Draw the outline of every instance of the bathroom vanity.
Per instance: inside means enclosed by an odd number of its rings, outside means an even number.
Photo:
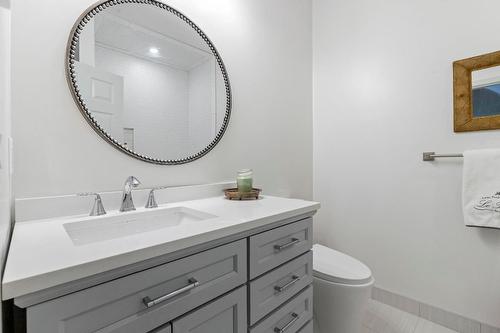
[[[18,332],[39,333],[68,332],[126,332],[185,333],[189,332],[218,333],[312,332],[312,217],[320,204],[307,201],[266,196],[257,201],[233,202],[219,196],[164,205],[150,210],[140,208],[136,211],[124,213],[114,212],[98,217],[67,217],[21,222],[16,225],[3,283],[3,299],[13,299]],[[40,234],[51,235],[41,240]]]
[[[2,299],[10,303],[12,330],[18,333],[82,333],[86,332],[171,333],[312,333],[312,216],[320,206],[315,202],[266,196],[254,201],[232,201],[222,198],[222,191],[228,184],[177,190],[187,195],[155,199],[155,189],[160,197],[170,190],[163,187],[136,191],[141,182],[131,175],[125,183],[123,193],[87,193],[49,198],[16,199],[16,221],[2,283]],[[184,164],[203,157],[219,143],[229,123],[232,101],[228,72],[214,44],[200,28],[184,14],[160,1],[152,0],[105,0],[92,5],[77,18],[68,38],[65,67],[69,89],[78,109],[95,132],[119,151],[144,162],[162,165]],[[89,214],[92,195],[96,201]],[[133,189],[137,207],[132,200]]]

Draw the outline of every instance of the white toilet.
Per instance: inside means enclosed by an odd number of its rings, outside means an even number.
[[[371,289],[374,283],[371,271],[367,266],[358,260],[347,255],[327,247],[315,243],[313,247],[314,295],[314,311],[316,323],[321,333],[359,333],[361,330],[362,322],[367,303],[371,294]]]

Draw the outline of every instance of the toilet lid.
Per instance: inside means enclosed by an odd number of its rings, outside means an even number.
[[[367,283],[372,280],[372,274],[370,269],[364,264],[358,260],[338,251],[332,249],[318,244],[313,245],[313,266],[314,276],[331,282],[344,283],[342,284],[358,285]]]

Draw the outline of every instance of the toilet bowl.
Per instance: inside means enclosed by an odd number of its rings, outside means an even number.
[[[363,318],[367,304],[371,294],[371,289],[374,283],[371,271],[367,266],[358,260],[345,254],[318,244],[314,244],[313,250],[314,300],[314,313],[317,327],[321,333],[359,333],[361,330]]]

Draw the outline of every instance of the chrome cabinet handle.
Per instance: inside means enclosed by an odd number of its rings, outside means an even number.
[[[291,238],[293,239],[289,242],[285,244],[281,245],[274,245],[274,249],[278,252],[293,246],[299,243],[300,241],[300,240],[296,238]]]
[[[299,321],[299,316],[297,313],[293,313],[291,314],[293,318],[284,326],[282,328],[276,327],[274,328],[274,332],[277,333],[283,333],[289,329],[298,319]]]
[[[293,280],[282,286],[275,286],[274,289],[279,293],[280,293],[284,291],[292,286],[299,281],[300,281],[300,277],[295,275],[291,277]]]
[[[195,278],[191,278],[187,281],[190,283],[186,286],[181,288],[170,293],[155,299],[150,299],[152,298],[148,297],[143,298],[143,302],[146,306],[148,308],[152,307],[156,305],[172,298],[182,293],[186,292],[199,286],[199,280],[198,282]]]

